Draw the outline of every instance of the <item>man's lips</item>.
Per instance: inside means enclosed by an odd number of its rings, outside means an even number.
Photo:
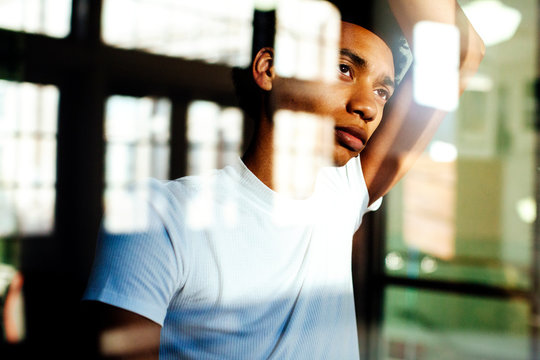
[[[367,140],[367,132],[363,129],[359,127],[351,126],[336,126],[335,129],[336,136],[338,143],[352,151],[359,152],[363,149]]]

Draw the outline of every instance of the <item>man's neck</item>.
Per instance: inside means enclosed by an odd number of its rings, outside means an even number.
[[[317,171],[314,171],[313,176],[308,182],[309,184],[304,183],[301,189],[297,188],[296,182],[294,178],[289,178],[281,179],[277,181],[275,177],[276,172],[277,158],[275,151],[274,141],[273,122],[263,120],[254,135],[253,139],[242,159],[247,168],[264,184],[272,190],[292,198],[301,199],[309,197],[312,193],[314,189]],[[288,177],[299,176],[294,169],[287,169],[287,171],[280,171],[281,175]],[[284,156],[293,156],[293,154],[287,154]]]
[[[273,126],[271,122],[264,118],[260,121],[259,125],[247,150],[242,159],[247,168],[262,182],[271,189],[275,191],[273,177],[274,161]]]

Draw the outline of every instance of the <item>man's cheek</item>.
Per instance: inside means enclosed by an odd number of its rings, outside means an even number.
[[[273,110],[284,109],[295,111],[312,113],[324,116],[333,115],[333,100],[338,89],[335,85],[321,82],[310,82],[293,79],[284,79],[282,78],[275,82],[271,95],[271,102]]]

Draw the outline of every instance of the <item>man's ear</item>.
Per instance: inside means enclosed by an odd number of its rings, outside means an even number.
[[[252,72],[254,80],[259,87],[263,90],[270,91],[272,88],[272,83],[275,76],[273,59],[274,57],[274,49],[266,47],[260,50],[255,57],[252,68]]]

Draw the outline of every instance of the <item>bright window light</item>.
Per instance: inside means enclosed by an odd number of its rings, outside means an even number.
[[[261,11],[267,11],[274,10],[278,1],[279,0],[254,0],[254,8]]]
[[[466,91],[473,91],[488,92],[492,90],[494,86],[493,79],[487,75],[481,73],[477,73],[469,78]]]
[[[279,1],[277,9],[276,50],[275,66],[277,74],[283,77],[311,81],[325,81],[330,82],[336,80],[336,67],[338,62],[340,31],[341,24],[339,10],[329,3],[322,1],[296,0],[298,1]],[[274,185],[278,193],[294,198],[307,198],[314,190],[314,180],[321,167],[332,165],[333,133],[334,119],[307,112],[280,109],[274,116]],[[282,223],[287,221],[288,211],[276,203],[274,207],[275,211],[275,221]]]
[[[19,83],[0,80],[0,237],[11,234],[48,234],[53,230],[54,217],[56,173],[56,150],[57,116],[59,93],[57,88],[49,85],[45,86],[26,83]]]
[[[458,154],[456,146],[450,143],[445,142],[441,141],[433,141],[429,148],[429,154],[432,160],[436,162],[452,162],[456,160]]]
[[[313,192],[313,180],[322,167],[332,165],[333,146],[334,140],[332,136],[334,123],[332,118],[304,112],[297,112],[283,109],[276,112],[274,116],[275,129],[274,134],[274,181],[277,192],[296,198],[305,198]]]
[[[153,53],[236,66],[247,66],[251,59],[251,50],[253,7],[253,1],[237,0],[105,0],[103,6],[103,16],[102,29],[104,42],[117,47],[131,49],[139,49]]]
[[[404,267],[405,263],[405,262],[401,254],[397,252],[393,251],[388,253],[385,258],[385,264],[387,269],[392,271],[396,271],[400,270]]]
[[[422,105],[448,111],[452,111],[457,107],[459,91],[459,30],[453,25],[445,24],[427,21],[421,21],[416,24],[413,31],[414,73],[413,87],[415,101]]]
[[[243,127],[243,114],[240,109],[232,107],[222,107],[214,102],[197,100],[191,103],[188,109],[187,138],[189,147],[188,152],[188,175],[201,175],[218,168],[221,168],[231,163],[241,155]]]
[[[240,109],[232,107],[223,107],[216,103],[208,101],[197,100],[192,102],[188,107],[187,126],[188,154],[188,175],[199,175],[203,184],[199,193],[188,205],[187,223],[190,228],[201,229],[211,226],[216,218],[214,205],[214,185],[211,177],[204,177],[216,169],[235,163],[241,154],[243,127],[243,114]],[[224,207],[219,209],[226,226],[233,226],[237,224],[238,218],[238,208],[235,200],[236,188],[232,185],[220,196],[224,196]]]
[[[200,175],[217,168],[218,156],[218,121],[220,110],[219,104],[207,101],[196,101],[191,103],[188,109],[187,126],[187,138],[189,146],[188,159],[188,175]]]
[[[463,6],[463,10],[484,42],[486,46],[491,46],[511,39],[514,35],[521,21],[522,15],[518,10],[505,5],[500,0],[477,0]]]
[[[436,259],[429,256],[424,256],[421,261],[420,264],[420,269],[425,273],[432,273],[436,271],[438,267],[437,261]]]
[[[280,76],[305,80],[318,80],[331,81],[335,79],[336,67],[338,60],[338,54],[340,34],[340,12],[328,2],[320,1],[299,0],[297,1],[281,2],[278,7],[277,16],[276,43],[276,71]]]
[[[516,204],[516,210],[520,219],[525,223],[532,224],[536,220],[537,212],[536,204],[535,200],[531,197],[527,197],[519,200]]]
[[[61,38],[67,36],[70,30],[70,26],[72,5],[72,0],[2,0],[0,3],[0,27],[7,29],[32,33],[36,33]]]
[[[143,211],[145,207],[138,204],[145,199],[148,193],[146,186],[146,180],[151,177],[161,179],[168,179],[169,167],[169,143],[171,104],[168,99],[144,98],[137,98],[125,96],[112,96],[107,101],[106,107],[105,134],[106,145],[105,162],[105,180],[106,184],[104,197],[105,213],[105,227],[112,232],[122,232],[137,231],[143,229],[147,222],[147,214]]]

